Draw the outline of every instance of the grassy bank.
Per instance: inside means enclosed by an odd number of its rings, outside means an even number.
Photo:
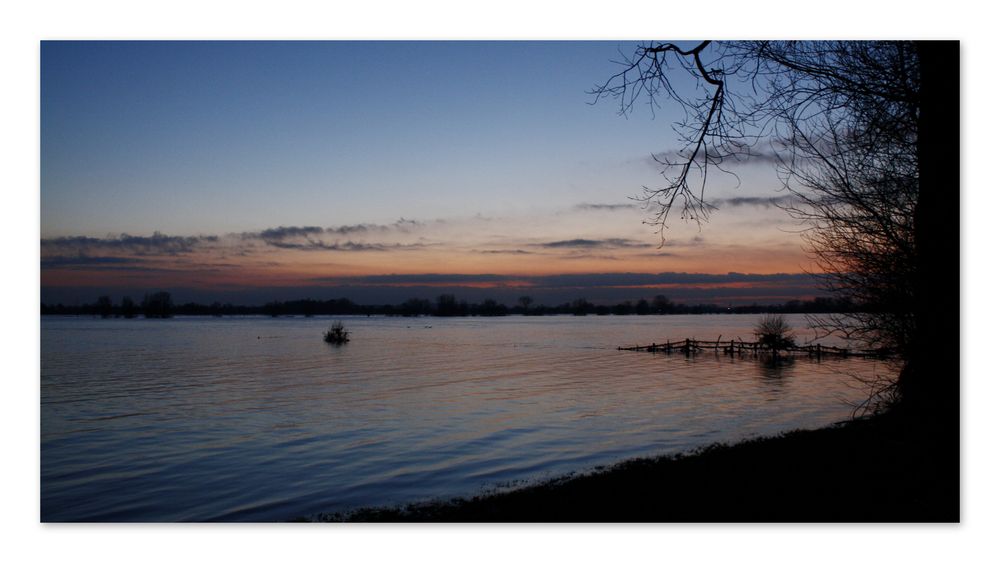
[[[323,515],[318,518],[325,521],[541,522],[863,522],[886,521],[911,522],[953,522],[959,519],[958,434],[948,434],[952,439],[936,439],[940,432],[905,423],[897,416],[882,416],[811,431],[800,431],[728,445],[716,445],[678,456],[631,460],[601,471],[553,480],[516,490],[474,497],[388,508],[368,508],[345,514]]]

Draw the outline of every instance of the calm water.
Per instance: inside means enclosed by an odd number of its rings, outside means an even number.
[[[43,318],[41,326],[41,504],[43,520],[278,520],[357,507],[463,495],[611,463],[631,457],[675,452],[710,443],[804,427],[816,427],[847,418],[865,392],[849,375],[888,369],[868,359],[798,360],[777,370],[751,360],[703,354],[693,358],[616,351],[616,346],[682,338],[750,338],[756,316],[736,316],[428,318],[342,318],[353,334],[351,343],[335,348],[320,338],[332,319],[124,319]],[[793,325],[804,326],[804,319],[790,315]]]

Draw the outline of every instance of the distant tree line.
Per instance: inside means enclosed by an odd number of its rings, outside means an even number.
[[[95,303],[75,306],[66,306],[61,304],[53,305],[41,304],[41,311],[43,315],[84,315],[99,316],[103,318],[117,317],[132,318],[143,316],[150,318],[168,318],[176,314],[203,314],[201,313],[191,313],[174,306],[171,295],[167,292],[157,292],[145,295],[138,305],[130,296],[123,297],[119,304],[115,305],[109,296],[100,296]]]
[[[355,303],[347,299],[274,301],[261,305],[238,305],[216,302],[209,304],[188,303],[175,305],[169,292],[158,292],[145,295],[141,302],[137,303],[125,296],[119,304],[114,304],[109,296],[100,296],[94,304],[68,306],[41,304],[41,315],[76,315],[133,318],[139,316],[150,318],[168,318],[176,315],[187,316],[237,316],[260,315],[273,316],[362,315],[461,317],[465,316],[548,315],[662,315],[685,314],[741,314],[850,313],[858,310],[849,300],[820,297],[810,300],[792,300],[783,304],[749,305],[686,304],[673,302],[664,295],[657,295],[651,300],[624,301],[614,305],[598,305],[581,298],[557,306],[534,305],[534,299],[524,295],[517,300],[517,305],[509,307],[490,298],[476,304],[461,300],[450,294],[440,295],[435,301],[413,298],[399,304],[365,305]]]

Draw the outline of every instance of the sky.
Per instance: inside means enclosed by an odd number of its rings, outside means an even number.
[[[532,295],[538,303],[555,304],[578,298],[607,303],[662,294],[681,302],[776,302],[818,295],[797,225],[774,204],[788,201],[772,165],[765,161],[736,165],[737,178],[719,173],[710,179],[706,197],[718,208],[706,224],[673,220],[663,237],[648,221],[654,213],[633,198],[666,182],[651,155],[681,147],[671,125],[681,117],[675,107],[641,105],[624,117],[613,100],[596,100],[588,91],[615,73],[635,42],[99,42],[41,42],[41,296],[44,303],[87,304],[101,295],[141,297],[147,291],[168,290],[180,301],[256,304],[276,299],[347,297],[362,303],[392,303],[450,293],[467,300],[491,298],[512,304],[519,295]]]

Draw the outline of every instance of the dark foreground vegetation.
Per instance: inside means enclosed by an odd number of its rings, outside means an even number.
[[[527,296],[521,297],[514,307],[489,299],[479,303],[469,303],[450,294],[441,295],[433,302],[426,299],[410,299],[400,304],[368,305],[357,304],[347,299],[278,301],[252,306],[215,303],[208,305],[193,303],[174,305],[169,293],[161,292],[145,296],[140,305],[126,297],[116,306],[108,296],[101,296],[95,303],[81,305],[41,304],[41,315],[80,315],[133,318],[140,315],[156,318],[187,315],[198,316],[234,316],[255,315],[284,316],[346,315],[437,316],[484,316],[573,314],[578,315],[656,315],[679,314],[843,313],[857,309],[849,301],[820,297],[810,300],[794,300],[781,304],[721,306],[716,304],[692,304],[677,303],[662,295],[655,296],[652,300],[625,301],[614,305],[595,304],[583,299],[552,306],[534,304],[534,300]]]
[[[951,436],[906,419],[898,412],[853,421],[814,431],[796,431],[777,437],[755,439],[731,445],[714,445],[685,455],[633,460],[583,475],[573,475],[514,490],[461,499],[387,508],[367,508],[347,513],[317,515],[314,520],[329,521],[540,522],[957,522],[959,518],[958,448]]]

